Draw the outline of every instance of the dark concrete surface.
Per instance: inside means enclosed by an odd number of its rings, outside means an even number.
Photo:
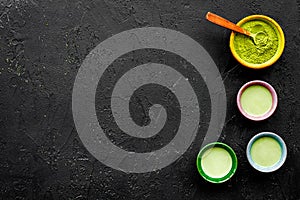
[[[300,200],[300,131],[299,117],[300,39],[300,0],[275,0],[271,1],[255,0],[240,1],[228,0],[175,0],[171,1],[147,0],[95,0],[91,1],[67,0],[0,0],[0,139],[0,199],[99,199],[103,200],[124,199],[173,199],[196,199],[265,200],[281,199]],[[86,56],[95,46],[109,37],[122,31],[144,26],[157,26],[176,30],[186,34],[201,44],[213,58],[221,73],[227,93],[228,107],[226,122],[220,140],[228,144],[236,151],[239,162],[237,173],[227,182],[220,185],[213,185],[206,182],[198,175],[195,165],[195,159],[209,122],[210,110],[209,96],[204,81],[191,71],[185,72],[187,76],[196,77],[194,82],[197,93],[204,100],[199,102],[201,115],[201,126],[195,141],[184,155],[170,166],[152,173],[138,174],[127,174],[107,167],[90,155],[81,142],[74,126],[71,107],[73,83],[79,67]],[[286,48],[281,58],[270,68],[258,72],[244,68],[234,60],[229,49],[229,31],[207,22],[204,18],[207,11],[215,12],[235,22],[248,15],[255,14],[263,14],[272,17],[281,25],[286,37]],[[261,79],[267,81],[273,85],[279,95],[279,106],[274,115],[266,121],[255,123],[246,119],[238,112],[235,101],[238,89],[246,82],[255,79]],[[288,156],[285,165],[274,173],[263,174],[256,171],[248,164],[245,153],[246,146],[251,137],[261,131],[271,131],[279,134],[286,142],[288,149]],[[129,53],[118,59],[107,73],[108,77],[114,75],[119,76],[122,71],[117,67],[134,65],[148,61],[165,63],[174,68],[190,64],[175,55],[154,50]],[[170,132],[168,136],[160,137],[161,141],[144,146],[137,141],[124,142],[128,136],[110,134],[110,140],[128,150],[136,149],[141,152],[159,148],[170,140],[175,132]],[[149,118],[141,113],[141,109],[137,106],[131,113],[137,124],[144,125],[148,123]],[[157,94],[148,90],[157,89],[163,93],[165,88],[147,87],[141,91],[137,91],[135,95]],[[168,126],[177,125],[176,117]],[[98,118],[104,125],[109,119]],[[178,108],[176,100],[171,105]],[[157,95],[157,103],[162,96]],[[98,85],[97,93],[102,91]],[[136,104],[133,96],[131,103]],[[107,78],[107,85],[112,84]],[[176,131],[176,126],[169,128]]]

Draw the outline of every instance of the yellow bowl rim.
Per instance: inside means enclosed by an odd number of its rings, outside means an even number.
[[[240,58],[236,52],[234,46],[233,42],[235,34],[234,32],[231,32],[230,39],[230,49],[235,59],[243,65],[250,68],[256,69],[260,69],[265,68],[275,63],[279,58],[282,54],[284,49],[285,43],[285,39],[284,34],[280,26],[276,21],[269,17],[264,15],[251,15],[244,18],[237,23],[238,26],[240,26],[246,22],[255,19],[262,19],[265,21],[267,21],[276,28],[279,33],[279,47],[275,55],[269,60],[263,63],[259,64],[255,64],[247,62]]]

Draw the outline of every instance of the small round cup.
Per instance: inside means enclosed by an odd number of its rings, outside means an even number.
[[[284,34],[280,26],[276,21],[271,18],[267,16],[261,15],[251,15],[244,18],[237,23],[238,27],[245,23],[249,21],[256,20],[261,20],[271,25],[277,33],[279,41],[278,48],[274,56],[266,62],[259,64],[250,63],[242,59],[237,53],[234,46],[234,38],[236,34],[235,32],[232,32],[230,36],[230,42],[229,46],[232,53],[236,60],[243,65],[249,68],[256,69],[260,69],[265,68],[275,63],[279,58],[282,54],[284,49],[285,43],[285,39]]]
[[[207,181],[213,183],[222,183],[228,180],[233,176],[236,171],[238,163],[236,155],[232,148],[225,144],[220,142],[212,142],[214,143],[210,143],[203,147],[199,152],[197,157],[196,164],[199,174]],[[232,166],[230,170],[224,177],[218,178],[214,178],[207,175],[204,171],[201,164],[202,157],[205,152],[212,147],[220,147],[224,149],[230,154],[232,161]]]
[[[253,137],[248,143],[246,152],[247,158],[251,166],[255,169],[261,172],[265,172],[266,173],[275,171],[281,167],[284,163],[286,159],[287,155],[287,149],[286,145],[284,141],[281,137],[274,133],[270,132],[261,132]],[[260,138],[262,138],[263,137],[271,137],[276,140],[279,144],[281,148],[281,155],[280,159],[277,163],[272,166],[268,167],[264,167],[257,164],[253,161],[251,154],[251,149],[254,142]]]
[[[243,115],[247,118],[254,121],[259,121],[264,120],[270,117],[275,111],[277,107],[278,103],[278,99],[277,94],[275,90],[269,83],[259,80],[256,80],[248,82],[241,87],[237,95],[237,100],[236,98],[238,108],[242,115]],[[253,85],[259,85],[263,86],[269,90],[272,96],[272,104],[271,108],[268,112],[263,115],[259,116],[251,115],[245,112],[242,107],[241,102],[241,97],[243,93],[248,87],[252,86]]]

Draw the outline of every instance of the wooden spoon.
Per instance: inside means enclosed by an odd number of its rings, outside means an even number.
[[[255,44],[259,44],[260,42],[261,41],[256,41],[256,38],[259,34],[262,38],[263,37],[267,36],[265,32],[261,31],[260,31],[256,33],[255,34],[250,32],[246,30],[241,27],[240,27],[224,18],[221,17],[213,13],[209,12],[206,15],[206,19],[213,23],[223,27],[227,28],[231,30],[248,36],[252,38]]]

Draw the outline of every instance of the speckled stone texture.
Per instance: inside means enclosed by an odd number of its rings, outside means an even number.
[[[300,200],[300,126],[299,122],[300,72],[300,0],[274,0],[270,1],[256,0],[239,1],[233,0],[150,0],[93,0],[89,1],[67,0],[0,0],[0,148],[0,199],[55,199],[146,200],[176,199],[181,200],[202,199],[215,200],[219,199],[242,200],[271,200],[280,199]],[[213,185],[206,182],[199,176],[195,166],[195,160],[208,125],[210,114],[210,101],[208,91],[202,78],[198,76],[196,89],[204,99],[199,103],[201,116],[200,127],[196,139],[185,154],[170,166],[155,172],[143,174],[127,174],[107,167],[90,155],[79,139],[73,120],[71,107],[73,83],[78,70],[86,55],[97,45],[109,37],[124,30],[146,26],[157,26],[176,30],[186,34],[201,44],[209,53],[218,67],[224,81],[228,102],[226,122],[220,140],[228,144],[236,151],[239,162],[238,169],[233,178],[221,185]],[[281,25],[286,37],[286,48],[281,58],[270,68],[258,71],[250,70],[243,67],[234,60],[229,49],[229,31],[208,22],[204,19],[207,11],[212,11],[235,22],[248,15],[255,14],[263,14],[272,17]],[[277,110],[271,118],[262,122],[251,122],[243,117],[238,111],[235,100],[239,88],[246,82],[255,79],[260,79],[271,83],[278,93],[279,103]],[[251,137],[261,131],[271,131],[280,135],[286,142],[288,149],[288,157],[283,167],[274,173],[264,174],[255,171],[248,163],[245,152],[247,144]],[[108,77],[119,76],[119,66],[137,65],[143,60],[150,62],[157,61],[178,67],[191,65],[180,58],[167,52],[149,51],[141,51],[127,54],[116,61],[107,73]],[[163,138],[161,143],[145,146],[122,140],[123,135],[119,136],[111,134],[110,139],[125,148],[129,149],[142,147],[146,149],[157,148],[168,142],[171,138]],[[137,124],[147,124],[147,114],[141,114],[141,106],[132,111],[133,118],[142,119]],[[131,102],[148,104],[142,98],[141,102],[137,100]],[[174,137],[171,132],[168,137]],[[188,74],[193,75],[192,69]]]

